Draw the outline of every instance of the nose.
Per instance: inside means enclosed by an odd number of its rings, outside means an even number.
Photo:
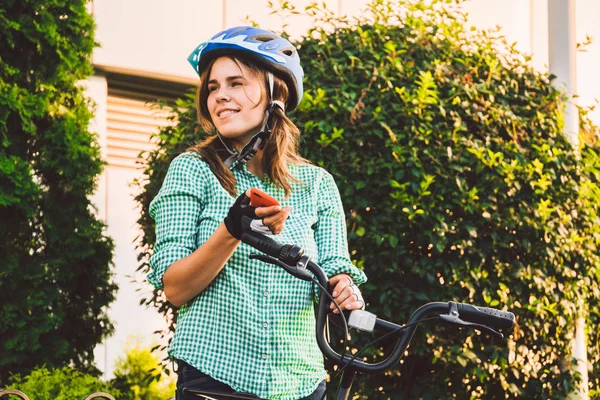
[[[231,97],[230,96],[228,92],[225,88],[219,88],[215,94],[215,98],[217,102],[224,102],[229,101]]]

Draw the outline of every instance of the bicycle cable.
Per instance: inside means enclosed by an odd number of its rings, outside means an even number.
[[[353,356],[345,363],[340,368],[334,375],[331,380],[331,382],[335,381],[339,376],[354,360],[360,356],[367,350],[378,342],[409,327],[417,325],[424,322],[430,322],[435,320],[439,320],[439,317],[430,317],[403,326],[391,331],[367,344],[363,349],[358,352]],[[330,389],[326,389],[325,393],[323,395],[320,400],[326,399],[326,396]],[[340,389],[341,381],[338,387],[338,393]]]
[[[349,334],[347,321],[345,317],[341,308],[337,303],[333,297],[329,293],[327,289],[325,289],[315,277],[312,277],[313,282],[317,284],[321,288],[323,293],[330,299],[337,309],[343,321],[344,327],[344,334],[343,348],[341,356],[342,361],[346,353],[347,342]]]

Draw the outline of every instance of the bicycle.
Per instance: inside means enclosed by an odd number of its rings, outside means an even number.
[[[329,302],[334,300],[328,292],[328,278],[322,268],[304,254],[300,247],[293,245],[283,245],[271,238],[247,229],[242,236],[242,241],[265,254],[251,254],[250,257],[278,266],[299,279],[315,282],[321,289],[316,320],[316,335],[318,346],[325,357],[339,366],[336,376],[341,374],[341,383],[336,396],[336,400],[347,400],[351,393],[352,384],[358,372],[370,374],[382,373],[398,364],[405,352],[419,324],[427,320],[439,320],[456,325],[476,329],[503,338],[498,329],[512,329],[515,322],[515,315],[511,312],[483,307],[477,307],[469,304],[452,302],[436,302],[425,304],[415,311],[404,326],[375,317],[376,315],[364,310],[355,310],[349,313],[349,318],[344,317],[347,312],[339,311],[345,327],[345,339],[348,327],[368,332],[380,329],[389,332],[376,340],[391,336],[399,336],[393,351],[382,362],[370,363],[358,358],[363,351],[353,355],[339,354],[330,345],[327,339],[327,323],[330,313]],[[259,398],[242,395],[227,395],[195,389],[184,389],[184,395],[190,395],[195,398],[209,400],[250,399],[255,400]],[[425,318],[433,314],[438,315],[433,318]],[[326,398],[327,392],[322,397]]]

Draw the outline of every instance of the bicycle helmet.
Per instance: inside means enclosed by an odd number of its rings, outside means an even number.
[[[268,30],[245,26],[239,26],[219,32],[209,40],[200,44],[187,59],[199,76],[211,61],[217,57],[238,54],[251,60],[265,67],[283,80],[289,88],[288,109],[292,110],[296,108],[303,96],[303,78],[304,74],[296,48],[287,40]]]

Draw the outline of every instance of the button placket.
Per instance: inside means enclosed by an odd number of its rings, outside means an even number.
[[[269,354],[271,350],[270,341],[271,340],[270,336],[269,323],[271,308],[270,302],[271,292],[270,281],[271,277],[270,270],[271,265],[263,263],[262,262],[257,270],[259,278],[262,283],[261,287],[257,288],[259,290],[257,294],[259,296],[262,307],[262,315],[261,320],[258,321],[260,328],[262,331],[261,335],[262,339],[259,356],[264,366],[268,370],[268,364]]]
[[[273,269],[275,266],[268,264],[264,264],[265,268],[264,270],[265,276],[264,283],[265,281],[265,289],[263,292],[263,297],[265,301],[265,307],[266,313],[264,314],[263,329],[266,336],[266,348],[262,358],[268,366],[270,358],[269,356],[272,352],[272,344],[271,321],[273,309],[272,302],[273,298],[272,297],[274,288],[273,281]]]
[[[263,292],[263,297],[265,305],[264,310],[266,311],[264,317],[262,325],[263,329],[267,330],[269,327],[269,320],[271,312],[270,297],[270,289],[271,291],[270,282],[271,278],[270,273],[270,269],[268,269],[272,266],[268,264],[264,264],[264,270],[266,275],[264,280],[265,284],[265,289]],[[269,336],[268,330],[266,334],[267,338],[267,342],[269,342]]]

